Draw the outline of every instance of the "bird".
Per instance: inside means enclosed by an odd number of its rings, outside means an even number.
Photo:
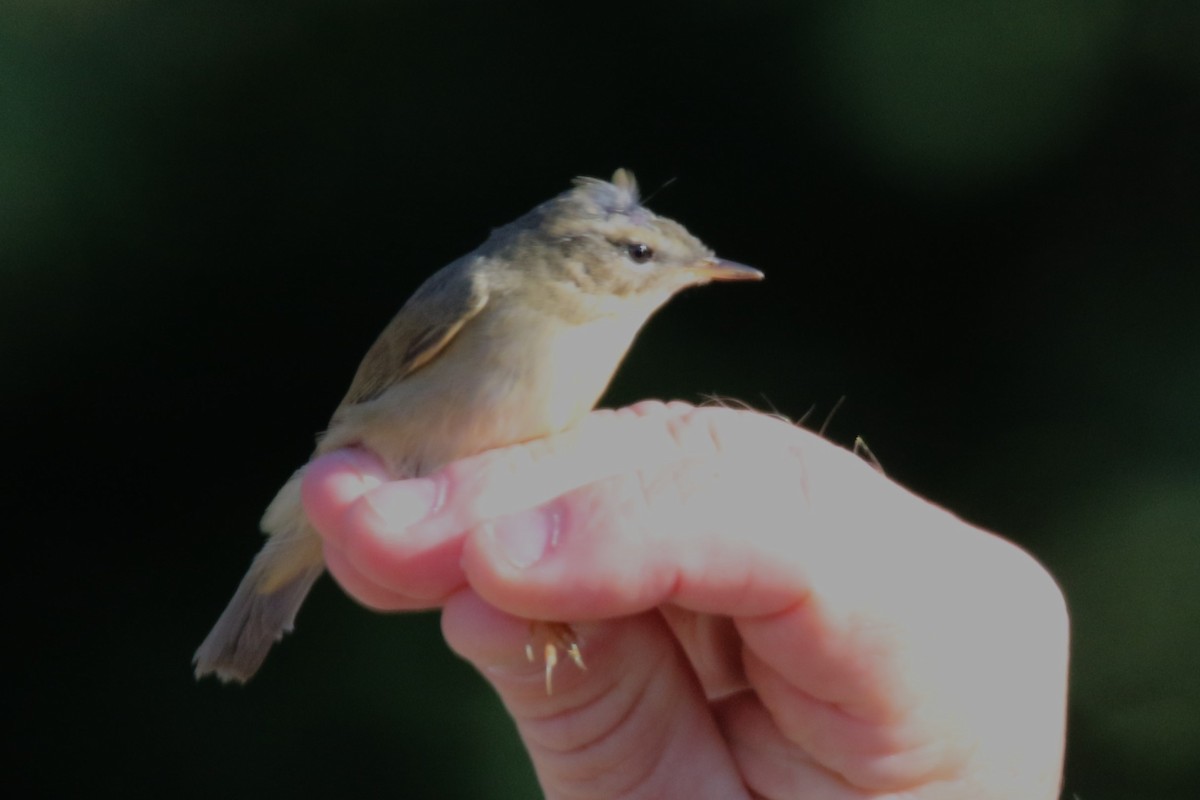
[[[644,207],[632,172],[619,168],[610,180],[576,177],[570,188],[492,232],[479,247],[432,274],[404,304],[368,350],[315,449],[313,458],[342,448],[357,447],[372,451],[396,480],[427,475],[453,461],[487,450],[545,437],[569,428],[594,408],[642,326],[656,310],[682,289],[715,281],[759,280],[761,271],[719,257],[681,225]],[[298,609],[324,569],[321,538],[306,517],[301,500],[302,467],[281,487],[260,521],[266,541],[193,660],[197,679],[212,674],[223,682],[245,683],[258,671],[272,646],[292,629]],[[566,623],[548,623],[552,641],[564,643],[573,660],[584,666]],[[555,655],[547,644],[547,689]]]

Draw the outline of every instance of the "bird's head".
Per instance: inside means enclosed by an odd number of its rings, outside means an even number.
[[[657,215],[641,204],[635,179],[629,171],[618,168],[611,181],[585,177],[577,178],[571,189],[546,202],[512,224],[496,231],[494,237],[510,263],[540,283],[566,287],[596,313],[607,313],[637,299],[639,307],[656,307],[685,287],[723,280],[755,280],[763,278],[758,270],[720,258],[679,223]]]

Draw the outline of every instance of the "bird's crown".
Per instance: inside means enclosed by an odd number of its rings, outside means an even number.
[[[672,220],[657,215],[642,205],[636,180],[631,171],[623,168],[616,170],[610,182],[592,177],[575,178],[572,188],[537,208],[541,232],[551,239],[566,240],[585,238],[607,241],[611,246],[642,245],[665,260],[692,261],[711,252],[681,225]]]

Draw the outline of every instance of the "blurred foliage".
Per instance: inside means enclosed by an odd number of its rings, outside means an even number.
[[[818,51],[819,71],[830,104],[839,108],[839,123],[878,170],[915,185],[951,183],[970,184],[1008,179],[1034,169],[1075,146],[1083,129],[1099,111],[1117,60],[1117,36],[1129,13],[1118,0],[1089,3],[1018,1],[970,4],[945,0],[917,0],[906,4],[875,0],[870,2],[835,4],[827,8],[827,47]]]
[[[1030,548],[1059,575],[1073,611],[1076,636],[1066,797],[1184,799],[1200,784],[1200,494],[1200,190],[1200,13],[1194,3],[1059,0],[611,3],[602,8],[536,3],[230,0],[0,0],[0,329],[4,406],[18,447],[5,499],[16,514],[9,608],[39,634],[21,642],[3,695],[26,783],[55,790],[221,796],[401,793],[420,797],[536,797],[532,773],[498,702],[442,645],[435,618],[367,615],[323,583],[300,617],[300,628],[245,691],[193,684],[187,662],[259,543],[252,534],[261,507],[307,451],[372,336],[422,278],[576,176],[634,167],[647,190],[680,178],[652,202],[727,255],[765,269],[766,285],[687,293],[653,320],[612,387],[608,403],[718,392],[819,423],[845,395],[829,433],[844,442],[861,433],[896,479]]]

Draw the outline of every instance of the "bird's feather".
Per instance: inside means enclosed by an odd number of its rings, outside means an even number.
[[[405,304],[377,339],[363,360],[340,407],[367,402],[378,397],[391,387],[434,359],[450,342],[487,304],[489,295],[486,279],[474,260],[459,260],[447,266],[429,278]]]

